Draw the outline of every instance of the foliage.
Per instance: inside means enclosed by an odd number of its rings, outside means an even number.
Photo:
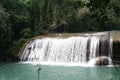
[[[32,32],[30,28],[26,28],[24,29],[20,32],[21,34],[21,36],[22,34],[25,39],[32,37],[31,31]]]
[[[12,57],[17,56],[18,50],[18,49],[13,50],[15,49],[13,48],[17,48],[15,44],[16,44],[17,40],[19,43],[19,39],[23,36],[21,36],[20,31],[30,26],[29,24],[30,22],[29,18],[30,19],[28,10],[27,9],[27,5],[19,0],[0,0],[0,4],[2,5],[0,8],[1,15],[0,20],[1,23],[0,30],[1,35],[0,33],[1,38],[0,43],[0,49],[2,53],[0,56],[1,57],[4,59],[8,59],[8,57],[12,56],[14,56]],[[20,48],[21,47],[20,43],[19,45],[16,45]],[[13,53],[15,55],[12,55]],[[11,55],[9,55],[10,53]],[[14,51],[11,51],[12,50]]]
[[[21,38],[21,39],[14,41],[13,44],[10,49],[9,48],[6,56],[10,59],[15,60],[19,60],[17,58],[19,49],[20,49],[23,44],[26,40],[25,38]]]
[[[45,23],[44,23],[45,11],[43,11],[44,5],[46,4],[44,3],[46,0],[32,0],[29,2],[29,11],[30,11],[30,16],[31,16],[31,25],[34,32],[33,33],[34,35],[44,34],[45,32],[44,31],[45,31]],[[43,13],[44,12],[44,14]],[[44,16],[43,16],[44,15]]]
[[[89,4],[88,2],[88,7],[90,10],[92,15],[91,18],[99,23],[99,24],[98,28],[102,30],[107,30],[116,29],[115,27],[116,25],[118,29],[118,27],[116,23],[117,22],[118,22],[120,18],[119,19],[119,14],[120,14],[118,10],[119,8],[120,10],[120,5],[119,7],[120,1],[118,0],[90,0]]]
[[[7,13],[6,13],[4,8],[1,6],[0,7],[0,39],[5,38],[7,37],[5,36],[8,36],[10,32],[9,33],[10,28],[8,22],[7,24],[8,20],[8,16],[9,17]]]
[[[0,5],[0,52],[3,54],[0,54],[0,58],[1,56],[4,57],[4,54],[5,56],[7,51],[4,49],[9,49],[9,48],[11,44],[11,36],[12,32],[11,27],[9,21],[9,14],[5,12],[5,8],[2,7],[2,5]]]

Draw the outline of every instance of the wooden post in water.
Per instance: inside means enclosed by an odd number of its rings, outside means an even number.
[[[34,56],[36,61],[38,61],[37,66],[36,64],[37,68],[37,74],[38,72],[37,76],[37,80],[40,80],[40,77],[41,65],[39,62],[39,61],[36,56],[35,51],[34,50]]]

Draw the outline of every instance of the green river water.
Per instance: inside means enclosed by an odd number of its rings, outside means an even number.
[[[40,77],[41,78],[37,79],[37,66],[30,64],[13,63],[0,63],[0,80],[120,80],[120,72],[117,72],[115,68],[113,67],[84,67],[76,66],[72,67],[66,66],[51,66],[45,65],[41,66]],[[120,70],[120,67],[117,68]]]

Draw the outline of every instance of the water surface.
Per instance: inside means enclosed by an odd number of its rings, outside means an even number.
[[[46,65],[42,66],[41,65],[40,78],[39,80],[116,80],[120,80],[120,72],[117,72],[115,68],[111,67],[90,67],[70,66],[72,67],[68,66],[49,66],[47,65],[45,66]],[[0,80],[38,80],[37,77],[38,77],[37,66],[30,64],[13,63],[0,63]],[[120,70],[120,67],[117,68]]]

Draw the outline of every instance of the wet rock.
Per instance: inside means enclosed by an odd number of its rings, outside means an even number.
[[[97,56],[95,65],[100,66],[105,66],[109,65],[109,61],[108,57],[102,57],[104,56],[100,57],[102,56],[98,57]]]

